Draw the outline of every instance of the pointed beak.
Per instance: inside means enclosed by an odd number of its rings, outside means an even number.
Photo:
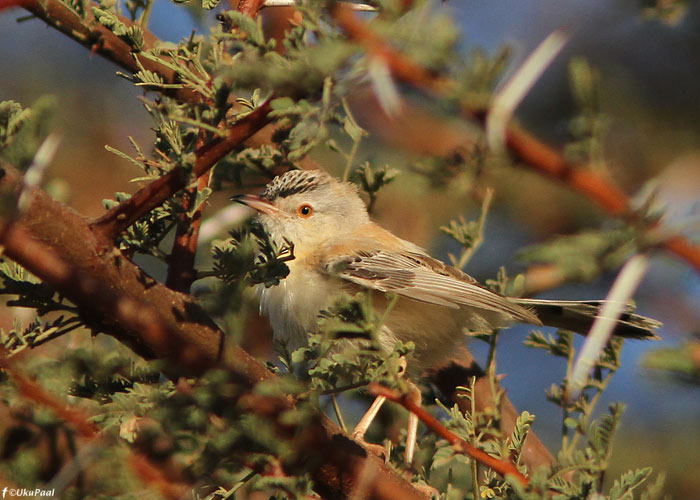
[[[280,210],[268,200],[257,195],[247,194],[240,194],[242,195],[237,195],[231,198],[232,201],[245,205],[259,212],[267,214],[279,214]]]

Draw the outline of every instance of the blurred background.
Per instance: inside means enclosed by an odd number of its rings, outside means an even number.
[[[521,123],[548,143],[561,146],[570,138],[570,121],[576,110],[570,89],[567,65],[571,57],[583,56],[600,75],[600,105],[608,121],[604,152],[612,176],[627,193],[636,194],[651,178],[665,207],[668,227],[697,237],[700,203],[700,8],[693,3],[670,3],[670,8],[648,9],[654,5],[624,0],[595,2],[510,0],[483,2],[461,0],[447,3],[462,30],[461,45],[467,58],[478,48],[492,55],[505,46],[511,47],[510,72],[548,34],[564,25],[572,40],[536,85],[516,114]],[[45,186],[48,191],[86,216],[97,216],[103,211],[100,201],[119,191],[134,192],[140,185],[128,183],[141,172],[103,148],[106,144],[130,153],[129,135],[142,145],[151,143],[150,119],[137,98],[141,92],[116,74],[118,69],[37,20],[16,21],[26,14],[19,9],[0,12],[0,100],[14,100],[28,107],[46,93],[55,97],[56,111],[53,128],[62,140]],[[664,254],[656,254],[651,269],[636,295],[639,312],[664,322],[661,342],[626,342],[621,368],[598,407],[604,410],[609,402],[621,400],[629,406],[614,448],[611,477],[627,469],[649,465],[667,472],[673,498],[700,498],[700,474],[688,472],[700,465],[700,388],[693,382],[644,367],[648,353],[680,345],[700,332],[700,276],[686,265]],[[487,220],[484,243],[466,270],[481,280],[494,277],[502,265],[513,275],[525,267],[515,259],[516,249],[562,234],[612,225],[610,220],[590,202],[563,187],[524,169],[490,168],[482,182],[495,188],[496,198]],[[465,194],[465,187],[459,178],[445,186],[430,187],[423,176],[410,172],[407,157],[381,144],[368,142],[362,156],[387,162],[402,173],[380,195],[373,215],[381,224],[443,259],[460,249],[438,229],[461,214],[467,219],[479,217],[479,204]],[[544,390],[560,381],[566,367],[550,356],[521,345],[528,328],[516,327],[501,336],[497,371],[508,374],[503,383],[517,408],[537,415],[534,429],[554,451],[559,447],[561,416],[556,407],[546,401]],[[205,33],[212,19],[158,0],[150,29],[163,40],[178,41],[195,29]],[[589,284],[562,287],[541,296],[545,298],[602,299],[615,277],[611,274]],[[320,151],[315,158],[334,174],[343,170],[330,155]],[[208,216],[224,207],[232,193],[221,193],[213,197]],[[5,308],[0,315],[0,326],[8,329],[18,311]],[[471,347],[483,359],[487,347],[474,343]],[[157,277],[159,268],[148,269]]]

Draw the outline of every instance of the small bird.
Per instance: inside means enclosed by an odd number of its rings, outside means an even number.
[[[294,258],[287,262],[289,273],[278,285],[262,289],[261,310],[267,312],[276,338],[292,349],[306,345],[308,332],[316,332],[319,313],[332,307],[344,293],[352,295],[362,290],[373,290],[372,305],[381,314],[389,302],[388,293],[398,296],[384,322],[378,337],[379,348],[390,353],[397,341],[413,342],[415,348],[406,361],[408,377],[416,376],[449,357],[464,337],[463,331],[485,333],[517,323],[552,326],[582,333],[587,333],[603,301],[567,301],[528,299],[506,297],[479,284],[473,277],[430,256],[421,248],[396,236],[371,221],[365,204],[353,184],[340,181],[321,171],[291,170],[273,179],[261,195],[239,195],[232,199],[256,210],[260,221],[272,240],[281,245],[286,240],[293,243]],[[661,324],[653,320],[627,311],[618,321],[614,334],[638,338],[655,338],[654,332]],[[380,396],[357,426],[353,435],[360,440],[383,401]],[[410,415],[405,462],[411,463],[415,443],[417,420]]]

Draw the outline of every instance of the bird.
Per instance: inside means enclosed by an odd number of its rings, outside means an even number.
[[[259,221],[272,241],[280,245],[289,242],[293,244],[293,259],[285,261],[290,273],[276,285],[261,288],[260,306],[270,319],[274,337],[292,350],[306,345],[309,332],[317,332],[320,312],[329,310],[344,294],[353,295],[364,290],[372,290],[372,307],[382,314],[392,302],[377,338],[380,351],[390,353],[398,341],[416,346],[406,360],[406,377],[413,378],[448,358],[464,340],[464,332],[485,333],[517,323],[552,326],[581,333],[587,332],[604,301],[565,301],[507,297],[484,286],[468,274],[433,257],[420,247],[395,235],[371,220],[367,208],[356,185],[340,180],[321,170],[290,170],[268,182],[261,195],[245,194],[235,196],[233,200],[255,210]],[[614,335],[636,338],[656,338],[655,332],[660,326],[660,322],[632,313],[631,306],[618,320]],[[353,436],[364,443],[364,434],[384,401],[380,395],[355,428]],[[405,460],[410,466],[415,447],[418,420],[410,414]],[[413,398],[420,400],[420,393],[414,385]]]

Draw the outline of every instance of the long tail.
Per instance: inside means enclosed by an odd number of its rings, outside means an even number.
[[[534,311],[544,325],[569,330],[583,334],[588,332],[594,320],[599,316],[599,311],[605,300],[583,301],[572,301],[529,299],[514,299],[519,304]],[[653,319],[634,314],[634,305],[628,304],[624,313],[619,318],[613,334],[624,337],[642,339],[659,339],[655,332],[663,324]]]

